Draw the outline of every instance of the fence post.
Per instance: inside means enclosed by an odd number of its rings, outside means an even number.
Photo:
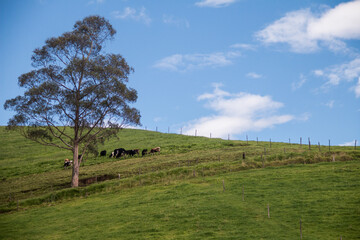
[[[271,147],[271,143],[272,145],[271,137],[270,139],[270,149]]]
[[[256,138],[257,140],[257,145],[258,143],[258,137]]]
[[[355,139],[355,146],[354,147],[356,151],[356,149],[357,139],[356,141]]]
[[[248,135],[246,135],[246,140],[248,145]]]
[[[330,151],[330,138],[329,140],[329,153]]]
[[[311,150],[311,146],[310,137],[308,138],[309,150]]]
[[[302,147],[302,137],[300,137],[300,147]]]
[[[223,193],[225,190],[225,185],[224,180],[222,181],[223,185]]]
[[[267,205],[268,213],[268,218],[270,218],[270,213],[269,204]]]

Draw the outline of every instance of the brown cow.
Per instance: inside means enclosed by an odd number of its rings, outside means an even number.
[[[155,153],[159,152],[160,154],[160,147],[155,147],[157,148],[152,148],[150,152],[151,153]]]

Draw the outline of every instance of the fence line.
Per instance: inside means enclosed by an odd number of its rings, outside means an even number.
[[[184,135],[183,132],[183,127],[182,127],[179,129],[180,133],[172,132],[170,132],[170,127],[168,127],[167,132],[168,134],[177,134]],[[199,137],[206,137],[208,136],[201,135],[199,133],[198,129],[195,129],[194,131],[194,135],[192,136]],[[235,139],[233,140],[242,141],[246,141],[247,145],[249,141],[249,138],[247,134],[246,135],[244,140],[240,139]],[[311,150],[311,146],[312,146],[310,137],[308,137],[308,149]],[[328,143],[328,147],[329,153],[331,150],[331,141],[329,138]],[[291,143],[291,138],[288,138],[288,143],[289,145],[296,144],[298,143],[292,142]],[[357,148],[357,141],[355,138],[354,143],[354,145],[353,146],[355,151]],[[210,139],[214,138],[214,136],[211,131],[208,135]],[[301,136],[299,142],[300,147],[302,147],[303,143],[302,138]],[[271,148],[273,142],[271,137],[269,140],[270,148]],[[232,140],[231,138],[231,134],[229,133],[227,136],[227,140]],[[319,140],[318,143],[318,150],[321,151],[321,145]],[[153,130],[149,130],[146,125],[144,128],[144,130],[148,131],[152,131]],[[160,132],[158,127],[157,125],[155,129],[156,132]],[[258,145],[259,141],[259,139],[257,136],[256,138],[256,142]],[[336,146],[340,146],[338,145],[333,145]],[[190,136],[192,135],[188,135],[186,136]],[[265,142],[267,141],[263,141],[261,142]],[[281,143],[285,143],[285,140],[284,142]],[[166,132],[162,132],[165,133],[167,133]]]

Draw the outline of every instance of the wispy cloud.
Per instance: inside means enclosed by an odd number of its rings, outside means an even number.
[[[292,85],[292,90],[294,91],[302,87],[307,80],[305,76],[302,74],[301,74],[298,81],[293,82]]]
[[[187,19],[177,18],[171,15],[163,15],[163,21],[165,24],[175,26],[179,28],[190,28],[190,24],[188,20]]]
[[[229,47],[234,48],[248,50],[256,50],[256,46],[252,44],[237,43],[232,45]]]
[[[351,61],[340,65],[336,65],[322,70],[317,70],[313,71],[314,74],[319,77],[323,77],[328,80],[323,84],[322,89],[326,90],[327,89],[331,87],[339,85],[341,82],[345,81],[350,82],[357,81],[353,87],[352,89],[357,97],[360,97],[360,57],[358,57]]]
[[[262,78],[262,75],[254,72],[249,72],[246,76],[250,78],[256,79],[261,78]]]
[[[332,107],[333,109],[335,101],[333,100],[331,100],[326,103],[324,105],[331,109]]]
[[[242,92],[233,94],[220,89],[221,84],[215,84],[213,93],[207,93],[203,94],[198,97],[199,101],[205,100],[206,102],[205,106],[216,113],[210,116],[206,116],[192,121],[184,128],[184,134],[194,134],[196,129],[199,136],[209,136],[210,132],[215,137],[227,138],[228,134],[235,135],[251,131],[260,131],[264,129],[273,127],[277,125],[286,123],[295,119],[295,117],[291,115],[282,115],[276,114],[276,111],[284,106],[284,104],[273,100],[270,96],[264,96]]]
[[[126,7],[123,11],[113,11],[112,14],[114,18],[121,19],[129,19],[144,23],[144,24],[149,25],[151,22],[152,21],[150,17],[147,15],[145,7],[142,7],[138,10],[135,9],[130,7]]]
[[[291,46],[290,47],[291,51],[301,53],[309,53],[318,50],[322,45],[327,47],[333,51],[339,51],[347,53],[350,51],[343,40],[354,39],[360,39],[360,26],[354,23],[360,22],[360,0],[340,4],[333,8],[328,8],[320,14],[315,13],[308,9],[303,9],[296,11],[286,13],[286,15],[255,34],[256,38],[266,44],[285,43]]]
[[[339,144],[339,146],[355,146],[355,140],[352,141],[343,143],[344,144]]]
[[[214,7],[212,8],[226,7],[230,5],[231,4],[235,3],[238,0],[201,0],[203,1],[196,2],[195,5],[201,7]]]
[[[194,53],[196,54],[175,54],[164,58],[156,62],[153,66],[154,67],[159,69],[175,71],[184,72],[197,69],[208,67],[214,68],[219,67],[223,67],[232,64],[232,59],[241,56],[241,53],[237,51],[230,51],[228,52],[219,52],[204,54]]]

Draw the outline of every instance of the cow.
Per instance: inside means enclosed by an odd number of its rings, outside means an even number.
[[[135,154],[139,155],[140,154],[139,151],[141,150],[137,149],[132,150],[136,153]]]
[[[72,165],[72,161],[68,160],[70,159],[65,159],[64,162],[64,166],[63,164],[64,169]]]
[[[160,153],[160,147],[155,147],[157,148],[152,148],[150,152],[151,154],[156,153],[158,153],[156,152]]]
[[[106,150],[104,150],[100,152],[100,157],[105,156],[106,156]]]
[[[126,150],[123,148],[119,148],[114,150],[115,156],[117,158],[119,158],[125,155]]]
[[[146,155],[148,152],[148,151],[149,150],[145,149],[143,150],[142,151],[142,156]]]
[[[125,153],[126,155],[133,156],[137,153],[136,152],[135,150],[126,150]]]
[[[115,149],[109,156],[109,158],[116,157],[114,158],[119,158],[124,155],[126,150],[123,148],[117,148],[119,149]]]

